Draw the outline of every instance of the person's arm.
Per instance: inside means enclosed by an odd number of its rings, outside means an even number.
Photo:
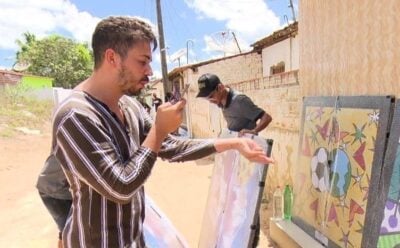
[[[239,135],[242,136],[246,133],[254,134],[256,135],[263,130],[271,123],[272,119],[272,117],[264,111],[261,116],[261,118],[259,118],[254,129],[244,129],[240,130]]]
[[[181,110],[185,103],[173,107],[169,106],[164,106],[159,110],[155,124],[151,128],[146,138],[140,147],[130,156],[129,160],[125,162],[121,162],[116,146],[109,134],[107,129],[103,128],[101,124],[84,114],[76,111],[72,111],[66,115],[56,125],[57,130],[56,133],[57,145],[55,151],[57,158],[66,168],[71,173],[80,180],[73,183],[76,188],[81,181],[89,185],[102,195],[108,199],[122,204],[130,202],[137,190],[141,187],[148,177],[155,163],[157,154],[163,141],[168,133],[176,129],[177,123],[181,123]]]
[[[158,155],[163,159],[167,159],[171,162],[181,162],[194,160],[202,158],[212,154],[216,152],[214,144],[215,140],[213,139],[194,139],[180,138],[173,135],[167,135],[169,136],[165,139]]]
[[[256,126],[252,129],[241,129],[239,133],[240,137],[241,136],[246,133],[254,134],[256,135],[263,130],[271,123],[272,119],[272,118],[266,111],[254,104],[252,100],[248,97],[245,95],[238,95],[237,97],[241,104],[241,109],[240,113],[242,113],[244,118],[246,118],[249,120],[254,121],[256,122]]]
[[[156,154],[150,148],[142,146],[132,154],[129,160],[125,163],[121,162],[115,145],[107,130],[105,130],[92,119],[78,113],[71,113],[58,124],[56,133],[57,143],[55,151],[56,158],[66,167],[66,171],[79,179],[70,185],[76,188],[80,181],[87,184],[99,193],[108,199],[122,204],[130,202],[136,191],[145,182],[156,160]]]
[[[272,159],[266,156],[265,151],[253,140],[246,138],[230,138],[208,139],[180,139],[170,135],[165,140],[159,154],[160,157],[169,159],[172,162],[180,162],[194,160],[202,158],[216,152],[222,152],[233,149],[238,151],[245,157],[251,161],[265,164],[270,163],[274,163]]]
[[[266,157],[262,148],[253,141],[249,139],[240,138],[230,139],[194,139],[180,138],[173,135],[168,135],[163,142],[158,154],[158,156],[164,159],[167,159],[171,162],[181,162],[199,159],[217,152],[222,152],[229,149],[237,149],[247,158],[251,160],[257,159],[256,161],[260,159],[263,161],[270,159]],[[146,132],[152,128],[152,120],[150,116],[144,113],[144,124]],[[253,151],[249,151],[249,149],[254,149]]]
[[[160,149],[158,153],[158,156],[164,159],[167,159],[172,162],[180,162],[194,160],[210,155],[216,152],[213,139],[190,139],[178,137],[173,135],[169,134],[164,140]],[[146,136],[149,132],[154,124],[154,121],[149,114],[144,111],[140,114],[143,118],[144,132]],[[171,105],[170,101],[163,104],[167,104]]]

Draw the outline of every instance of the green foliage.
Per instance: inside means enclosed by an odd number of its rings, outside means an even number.
[[[17,132],[15,128],[20,127],[25,127],[31,129],[37,129],[41,130],[44,126],[44,123],[51,121],[51,117],[53,106],[53,102],[50,100],[39,100],[33,97],[25,97],[27,89],[22,86],[11,86],[0,90],[0,137],[11,137],[15,136]]]
[[[17,41],[17,43],[20,47],[20,49],[17,53],[17,60],[20,62],[26,62],[30,64],[28,72],[36,75],[50,77],[54,79],[54,87],[72,88],[90,75],[93,67],[93,61],[92,56],[87,44],[78,43],[70,39],[57,35],[53,35],[40,40],[38,40],[33,36],[28,33],[25,33],[25,42]]]
[[[18,51],[16,55],[17,59],[21,56],[21,54],[28,51],[30,46],[32,46],[36,41],[36,37],[35,35],[28,32],[27,32],[23,34],[24,38],[24,41],[18,40],[16,42],[19,47],[20,45],[20,51]],[[20,61],[19,59],[18,61]]]

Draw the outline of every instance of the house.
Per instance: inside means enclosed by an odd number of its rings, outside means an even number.
[[[281,30],[276,31],[271,35],[264,38],[258,41],[251,45],[254,50],[262,54],[263,73],[263,77],[266,77],[285,72],[287,71],[298,70],[299,66],[299,49],[298,26],[298,22],[294,22]]]
[[[185,111],[191,114],[186,115],[185,122],[188,128],[189,134],[194,137],[216,137],[225,125],[225,121],[222,117],[221,112],[215,105],[212,105],[203,99],[199,99],[195,98],[198,90],[197,85],[197,78],[204,73],[214,73],[218,75],[223,83],[230,86],[251,96],[255,103],[267,110],[274,118],[272,125],[280,130],[285,128],[294,129],[298,129],[295,122],[287,120],[291,118],[298,118],[299,113],[296,107],[299,99],[298,92],[298,67],[299,63],[298,54],[298,24],[296,22],[256,42],[252,45],[253,49],[248,52],[187,65],[173,69],[168,75],[169,79],[175,90],[181,90],[186,83],[190,84],[189,92],[187,96],[188,103]],[[284,91],[294,91],[289,94],[281,94]],[[279,106],[278,111],[275,106]],[[287,101],[286,102],[286,98],[291,98]]]
[[[2,89],[6,87],[6,86],[10,86],[19,84],[22,80],[23,74],[21,73],[16,72],[7,70],[0,70],[0,89]]]

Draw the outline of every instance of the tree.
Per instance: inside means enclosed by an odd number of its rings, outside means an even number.
[[[22,53],[27,52],[32,45],[36,42],[36,37],[35,35],[28,32],[27,32],[23,34],[24,38],[24,41],[18,40],[16,40],[17,45],[20,46],[20,52],[19,50],[16,54],[17,61],[18,60]]]
[[[18,62],[22,62],[29,63],[30,65],[27,71],[36,75],[54,78],[54,82],[53,85],[58,87],[71,88],[78,84],[83,80],[89,76],[93,67],[93,58],[87,44],[77,42],[67,38],[57,35],[52,35],[38,41],[33,34],[25,33],[25,43],[17,40],[17,44],[21,47],[17,54],[17,58]]]

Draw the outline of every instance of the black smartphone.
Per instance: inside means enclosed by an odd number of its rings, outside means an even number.
[[[189,89],[190,85],[191,84],[185,84],[185,85],[182,91],[181,92],[180,96],[181,98],[185,96],[185,93],[186,95]]]
[[[182,96],[183,98],[187,92],[188,92],[190,84],[185,84],[182,90],[183,91],[178,92],[178,94],[174,94],[174,98],[172,102],[173,103],[175,103],[181,100]]]

